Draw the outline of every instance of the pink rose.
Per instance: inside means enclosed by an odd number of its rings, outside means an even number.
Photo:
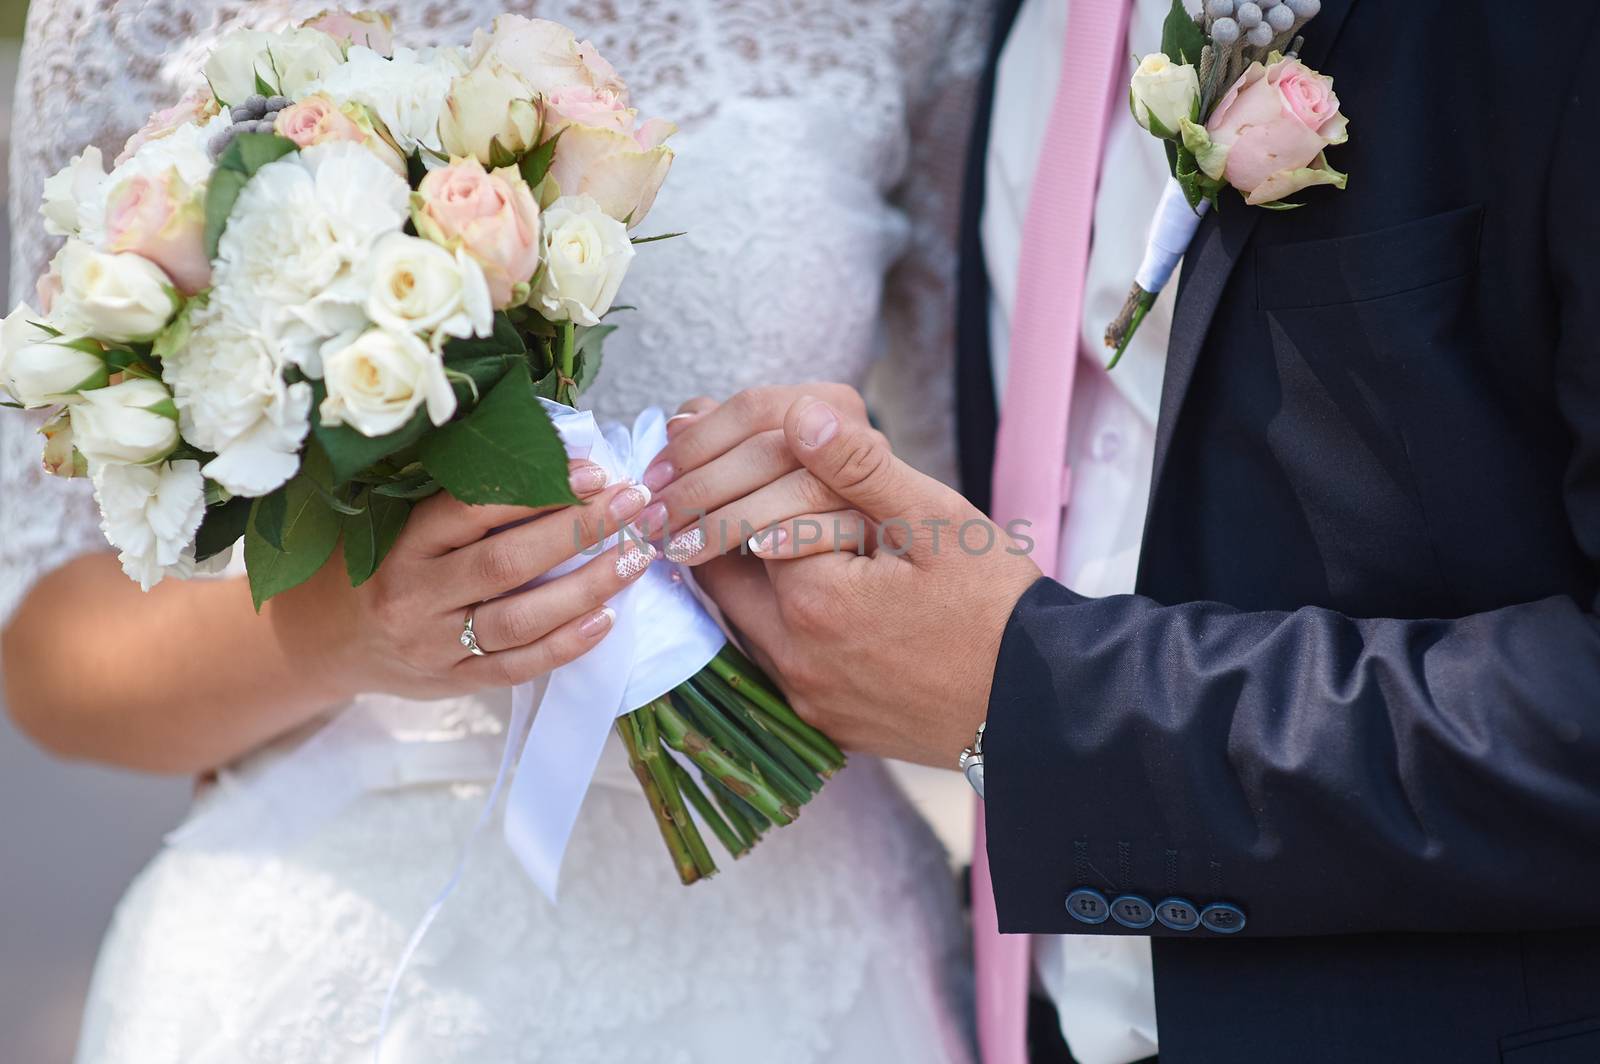
[[[302,148],[330,142],[350,142],[360,144],[372,151],[401,176],[406,176],[406,165],[398,150],[377,131],[366,108],[357,103],[338,104],[330,97],[320,92],[308,96],[278,112],[273,131]]]
[[[120,165],[129,159],[146,143],[166,136],[182,126],[193,123],[201,123],[219,113],[220,107],[209,89],[202,88],[189,91],[177,104],[152,114],[142,128],[129,138],[112,165]]]
[[[1201,161],[1213,178],[1220,175],[1253,205],[1275,202],[1303,188],[1321,183],[1344,187],[1346,177],[1328,166],[1322,154],[1326,147],[1347,141],[1347,120],[1341,115],[1332,79],[1317,73],[1295,59],[1284,59],[1267,66],[1254,62],[1215,108],[1206,126],[1213,150],[1212,157]]]
[[[346,47],[363,46],[387,58],[393,56],[394,39],[391,18],[386,14],[373,11],[350,12],[341,10],[327,10],[303,23],[304,27],[320,30],[339,41]]]
[[[469,62],[475,67],[487,57],[493,57],[522,77],[535,92],[547,96],[567,87],[610,91],[626,106],[628,88],[590,41],[579,42],[571,30],[555,22],[508,14],[496,16],[489,34],[479,29],[474,35]]]
[[[587,125],[568,125],[557,147],[549,172],[563,196],[586,195],[594,199],[607,214],[633,228],[642,222],[670,168],[675,153],[662,142],[677,128],[670,122],[654,118],[633,131]]]
[[[540,223],[538,206],[531,192],[516,170],[508,167],[489,172],[475,158],[455,159],[449,165],[426,174],[413,196],[412,215],[418,234],[450,249],[460,247],[483,268],[496,309],[511,305],[514,287],[530,280],[538,267],[540,252]]]
[[[107,247],[112,253],[132,252],[158,265],[181,292],[191,296],[210,285],[212,267],[204,249],[204,214],[201,195],[181,180],[175,167],[170,167],[158,177],[134,176],[116,186],[108,198],[106,212]]]
[[[544,121],[542,139],[547,140],[569,125],[584,125],[610,129],[625,133],[632,133],[636,113],[628,108],[618,94],[609,89],[597,89],[587,86],[573,86],[552,91],[544,100]]]

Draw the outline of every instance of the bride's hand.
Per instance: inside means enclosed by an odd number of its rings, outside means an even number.
[[[596,544],[634,519],[649,501],[649,489],[627,484],[606,485],[606,473],[592,463],[576,462],[570,466],[570,482],[580,504],[543,510],[504,506],[468,506],[441,492],[418,505],[378,571],[360,587],[351,588],[338,555],[309,582],[270,601],[267,607],[276,634],[291,658],[321,668],[331,696],[343,699],[362,692],[387,691],[426,699],[527,682],[581,656],[609,632],[614,617],[603,604],[646,569],[654,550],[630,536],[581,567],[531,590],[522,586]],[[482,656],[473,656],[460,640],[470,610]]]
[[[740,548],[752,534],[788,522],[809,522],[828,549],[855,549],[855,538],[867,527],[859,514],[806,470],[790,451],[783,432],[784,417],[793,403],[807,395],[824,399],[846,419],[867,423],[866,405],[856,390],[840,383],[812,383],[758,388],[739,392],[722,404],[702,397],[686,402],[667,424],[669,442],[641,478],[655,496],[636,523],[648,536],[666,538],[666,557],[694,566]]]

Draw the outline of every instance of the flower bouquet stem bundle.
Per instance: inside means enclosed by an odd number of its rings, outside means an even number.
[[[1208,208],[1216,205],[1220,193],[1231,185],[1250,206],[1289,211],[1303,204],[1285,202],[1287,197],[1316,184],[1344,188],[1348,177],[1329,166],[1323,149],[1346,142],[1349,133],[1330,79],[1300,63],[1301,31],[1320,11],[1320,0],[1204,0],[1202,10],[1191,16],[1182,0],[1175,0],[1163,26],[1162,51],[1144,57],[1131,79],[1130,105],[1139,125],[1164,142],[1172,177],[1153,218],[1145,254],[1125,303],[1105,333],[1105,344],[1114,351],[1109,366],[1114,368],[1178,264]]]
[[[54,473],[91,479],[107,534],[129,576],[145,587],[221,565],[240,541],[255,606],[309,580],[339,552],[352,587],[372,578],[419,501],[443,490],[466,504],[546,508],[577,503],[568,481],[569,450],[579,446],[612,456],[612,478],[632,477],[664,439],[657,411],[629,432],[577,411],[578,396],[598,377],[617,293],[640,245],[661,237],[635,237],[672,164],[671,122],[638,119],[622,79],[591,44],[554,22],[503,15],[465,47],[401,47],[385,15],[328,13],[283,31],[239,30],[224,36],[203,64],[204,86],[150,119],[109,168],[93,146],[45,184],[45,228],[66,241],[39,287],[39,308],[22,304],[0,326],[0,382],[9,406],[55,409],[46,427],[45,465]],[[716,871],[699,825],[739,857],[771,826],[789,823],[843,761],[840,751],[796,716],[757,667],[736,652],[682,585],[685,573],[640,551],[643,575],[612,601],[624,618],[589,654],[617,645],[578,682],[558,669],[531,733],[528,748],[549,738],[544,719],[562,717],[602,744],[614,721],[684,883]],[[507,836],[544,840],[518,856],[551,895],[571,818],[525,832],[511,822],[561,803],[574,814],[582,790],[507,808]],[[479,653],[467,613],[462,652]],[[588,738],[580,758],[599,757]]]

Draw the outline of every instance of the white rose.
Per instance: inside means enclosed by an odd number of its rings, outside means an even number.
[[[147,591],[169,575],[184,579],[193,572],[193,541],[205,511],[205,482],[197,461],[184,460],[151,466],[106,464],[94,469],[93,481],[101,515],[101,528],[109,542],[120,551],[119,559],[126,574]]]
[[[369,293],[367,262],[378,239],[400,231],[407,220],[410,190],[406,183],[363,146],[349,142],[335,142],[308,148],[262,167],[241,192],[219,245],[213,279],[212,301],[227,305],[240,323],[250,323],[281,359],[294,363],[312,377],[321,377],[321,349],[329,339],[356,333],[366,322],[362,309]]]
[[[325,76],[344,62],[344,48],[337,39],[319,29],[303,26],[284,31],[275,35],[269,45],[269,60],[275,75],[265,79],[283,95],[295,96]]]
[[[440,153],[439,122],[453,78],[467,69],[462,50],[449,48],[416,50],[398,47],[390,60],[363,46],[351,47],[346,62],[332,69],[327,75],[293,95],[299,98],[320,91],[341,104],[352,102],[363,104],[384,124],[403,154],[411,155],[422,147]]]
[[[202,66],[204,75],[215,97],[226,106],[239,104],[258,91],[257,76],[269,80],[272,72],[267,57],[267,47],[272,35],[267,32],[253,29],[237,29],[222,36]]]
[[[319,410],[324,425],[346,424],[369,437],[384,436],[403,427],[425,403],[431,423],[442,426],[455,412],[457,399],[444,370],[442,356],[411,333],[375,328],[363,333],[355,342],[328,356],[325,366],[326,397]]]
[[[604,212],[596,201],[586,196],[563,196],[543,213],[545,265],[537,290],[538,304],[547,319],[558,321],[569,320],[584,326],[594,326],[610,308],[635,252],[624,225]]]
[[[56,236],[81,236],[90,219],[103,199],[107,178],[100,149],[91,145],[43,183],[43,203],[41,208],[46,232]]]
[[[377,325],[397,331],[420,333],[441,342],[443,337],[490,336],[493,331],[493,311],[488,284],[480,265],[459,247],[453,253],[430,241],[395,232],[379,241],[373,254],[371,288],[366,305],[366,314]]]
[[[108,381],[108,369],[92,341],[59,336],[36,324],[42,318],[24,302],[0,323],[0,389],[13,401],[31,409],[75,400],[79,390],[103,387]]]
[[[269,493],[292,477],[299,467],[299,450],[310,426],[311,386],[304,381],[289,385],[283,377],[284,365],[256,326],[229,312],[228,304],[214,298],[177,326],[188,331],[162,360],[163,377],[176,398],[182,435],[191,443],[218,456],[204,467],[204,473],[235,495],[255,497]]]
[[[275,33],[249,29],[236,30],[223,36],[205,62],[203,70],[215,96],[224,104],[236,105],[260,91],[258,80],[277,93],[294,95],[326,76],[343,62],[344,54],[339,42],[324,32],[306,26]]]
[[[67,332],[84,333],[104,341],[127,342],[152,339],[168,324],[183,301],[163,271],[149,260],[132,253],[109,253],[97,251],[81,241],[70,240],[52,262],[62,286],[52,305],[51,323]]]
[[[46,472],[54,476],[65,478],[84,477],[88,472],[87,460],[75,447],[71,427],[70,408],[63,408],[40,427],[39,431],[46,441],[41,461]]]
[[[496,157],[493,146],[497,140],[503,152],[518,157],[536,145],[541,123],[539,112],[533,101],[534,92],[518,75],[498,61],[491,58],[453,81],[439,122],[439,134],[444,151],[452,157],[476,157],[484,166],[505,165],[506,159]]]
[[[1172,63],[1166,55],[1158,52],[1145,57],[1134,72],[1131,83],[1131,105],[1133,113],[1140,126],[1160,136],[1177,136],[1182,120],[1196,118],[1195,105],[1199,98],[1199,85],[1197,70],[1192,65]],[[1159,127],[1152,129],[1152,118]]]
[[[107,387],[83,393],[80,401],[70,408],[73,441],[78,451],[93,465],[103,463],[141,465],[156,463],[171,454],[179,442],[176,406],[170,393],[159,381],[135,377]]]

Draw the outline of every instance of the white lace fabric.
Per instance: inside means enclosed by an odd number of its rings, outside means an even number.
[[[964,0],[574,0],[545,3],[432,0],[388,7],[402,43],[461,43],[502,9],[561,20],[594,40],[628,80],[641,113],[678,121],[677,163],[643,231],[688,233],[640,251],[622,296],[640,309],[622,321],[590,399],[603,419],[761,384],[874,378],[875,407],[900,452],[935,475],[950,476],[956,210],[973,85],[981,65],[989,4]],[[939,846],[878,765],[859,759],[802,816],[710,884],[678,886],[641,797],[625,789],[593,788],[566,860],[561,906],[543,901],[493,832],[478,845],[467,876],[404,983],[385,1061],[934,1062],[968,1060],[959,912]],[[368,792],[296,845],[164,850],[134,885],[115,918],[90,995],[80,1062],[366,1061],[389,971],[412,924],[445,876],[485,794],[481,779]],[[54,248],[36,216],[42,180],[90,142],[112,157],[142,120],[198,80],[199,59],[225,29],[309,17],[327,2],[35,0],[29,15],[12,140],[13,301],[28,295]],[[86,486],[45,477],[29,418],[0,414],[0,622],[44,573],[104,543]],[[494,730],[496,700],[455,700],[460,735]],[[247,759],[245,776],[282,756],[281,744]],[[393,730],[395,756],[418,737]]]

